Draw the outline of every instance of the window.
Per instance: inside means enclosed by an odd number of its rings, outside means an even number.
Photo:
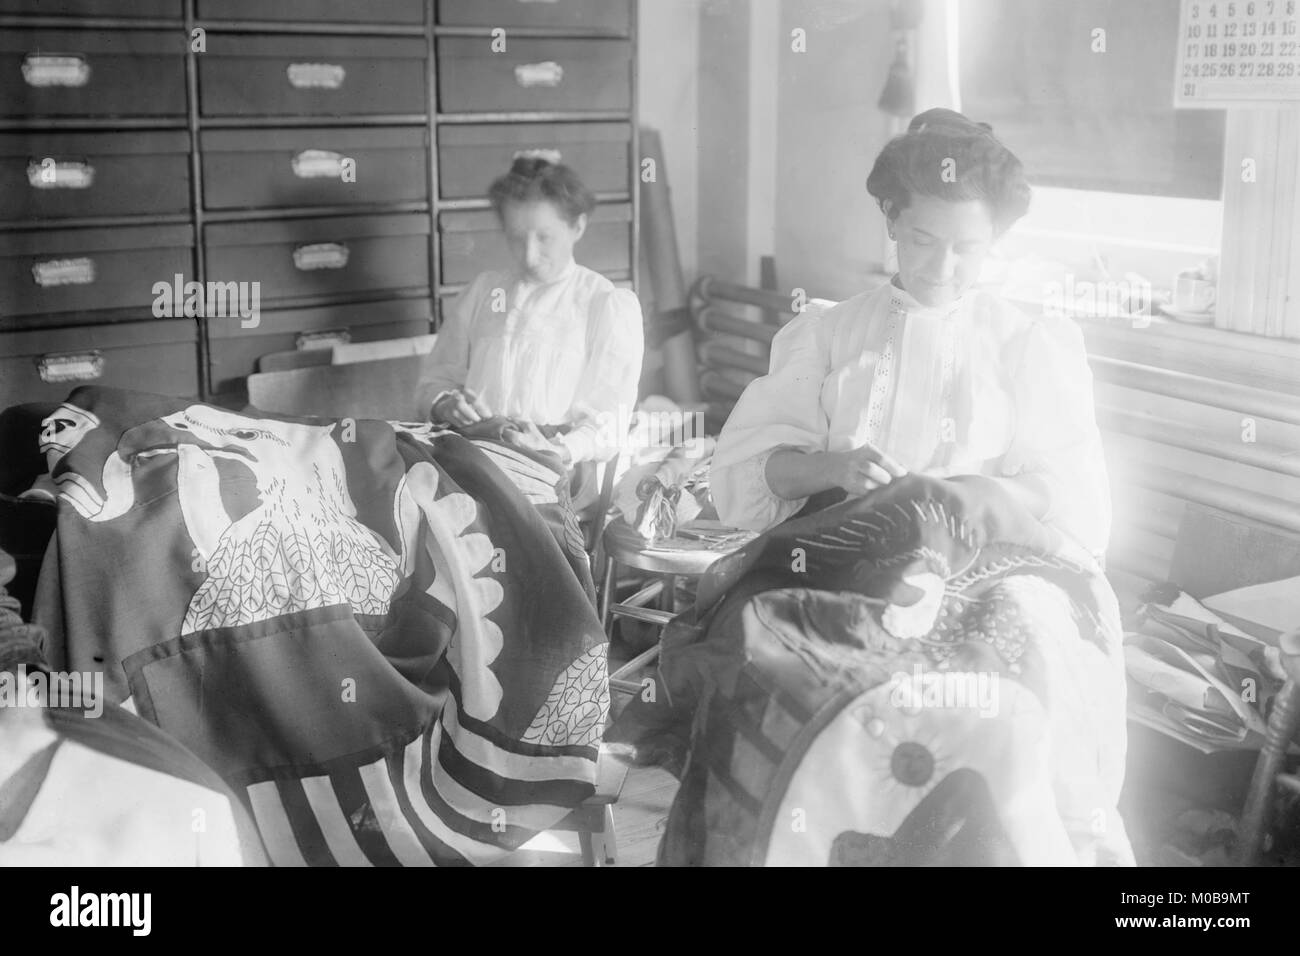
[[[1103,192],[1218,200],[1221,196],[1225,117],[1222,110],[1176,110],[1172,107],[1179,8],[1178,0],[964,0],[958,5],[959,81],[963,112],[993,125],[1000,139],[1021,157],[1035,184]]]
[[[1173,104],[1179,0],[962,0],[947,7],[956,18],[956,67],[962,112],[992,125],[998,137],[1021,158],[1036,192],[1030,212],[1003,242],[987,277],[1014,298],[1038,301],[1044,287],[1065,279],[1118,282],[1139,277],[1160,297],[1179,271],[1200,266],[1220,252],[1226,116],[1222,110],[1174,110]]]

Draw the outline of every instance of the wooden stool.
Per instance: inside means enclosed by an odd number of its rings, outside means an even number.
[[[700,548],[697,542],[679,538],[659,540],[650,546],[624,519],[610,522],[601,538],[606,558],[600,600],[601,620],[607,636],[611,637],[614,619],[623,618],[651,623],[661,630],[674,617],[673,598],[678,578],[699,578],[717,560],[742,546],[743,540],[728,548]],[[626,678],[657,659],[660,647],[656,645],[637,655],[609,676],[610,689],[636,694],[641,688],[640,683]],[[630,568],[650,574],[655,578],[623,602],[614,602],[612,597],[619,567]],[[658,598],[659,608],[648,606]]]
[[[554,829],[578,833],[584,865],[596,867],[615,864],[617,860],[616,834],[612,807],[620,796],[628,774],[628,764],[611,756],[602,745],[597,764],[596,793],[556,825]]]

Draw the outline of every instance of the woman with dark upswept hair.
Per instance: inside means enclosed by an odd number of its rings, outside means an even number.
[[[584,233],[596,201],[571,168],[539,156],[516,157],[508,173],[494,181],[488,193],[500,222],[515,267],[481,272],[449,309],[435,345],[424,365],[418,396],[433,421],[463,428],[499,415],[529,429],[525,439],[560,456],[567,466],[606,459],[616,452],[618,437],[609,423],[627,420],[636,401],[643,354],[642,314],[636,295],[573,260],[574,247]]]
[[[924,112],[882,150],[866,182],[897,244],[898,271],[889,284],[846,301],[821,314],[796,317],[772,342],[770,372],[748,386],[720,436],[710,481],[722,520],[761,531],[790,518],[823,493],[861,495],[910,471],[936,476],[985,475],[997,480],[1042,519],[1098,557],[1106,549],[1111,518],[1108,485],[1094,410],[1091,378],[1079,329],[1066,318],[1030,317],[974,285],[991,247],[1028,209],[1031,192],[1019,160],[983,125],[947,109]]]

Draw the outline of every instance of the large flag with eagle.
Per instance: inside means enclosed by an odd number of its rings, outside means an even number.
[[[558,461],[498,442],[476,442],[424,425],[239,413],[187,400],[85,386],[43,422],[42,447],[60,494],[57,536],[41,580],[35,618],[50,629],[53,668],[104,672],[107,695],[162,728],[216,770],[248,804],[272,862],[281,865],[456,865],[489,863],[555,823],[593,792],[598,744],[609,709],[605,640],[590,597],[590,578]]]

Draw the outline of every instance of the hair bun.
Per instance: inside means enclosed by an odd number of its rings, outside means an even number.
[[[533,161],[537,164],[559,165],[563,156],[560,151],[552,149],[533,148],[518,151],[513,154],[512,160],[516,162],[523,160]]]
[[[992,135],[993,130],[990,124],[982,122],[975,122],[959,112],[944,108],[934,108],[918,114],[909,123],[908,132],[919,132],[928,128],[946,129],[960,132]]]

